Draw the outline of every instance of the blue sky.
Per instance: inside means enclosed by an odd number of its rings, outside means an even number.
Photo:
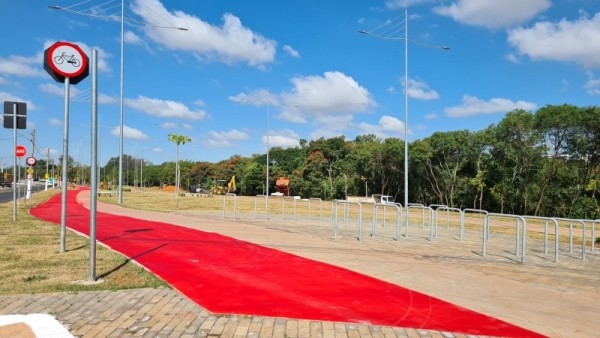
[[[480,130],[501,120],[506,112],[520,108],[532,111],[549,104],[597,105],[600,94],[600,3],[596,0],[492,0],[252,1],[221,1],[125,0],[124,153],[158,163],[175,160],[175,146],[166,139],[169,133],[184,134],[193,140],[180,148],[181,159],[216,162],[237,154],[245,156],[266,152],[268,133],[270,146],[294,147],[300,140],[345,135],[348,140],[367,133],[404,139],[405,48],[404,8],[408,8],[408,114],[408,141],[422,139],[437,131]],[[94,48],[99,52],[99,132],[101,165],[119,153],[120,81],[120,0],[0,0],[0,101],[16,101],[28,103],[28,129],[19,133],[19,143],[31,148],[30,135],[35,128],[37,157],[45,157],[48,149],[55,160],[62,152],[64,113],[64,84],[56,82],[43,70],[43,51],[58,40],[78,44],[89,56]],[[90,162],[91,76],[71,88],[69,154],[82,163]],[[12,130],[1,128],[0,133],[0,162],[12,165]],[[356,32],[361,29],[389,38],[381,39]],[[449,51],[421,46],[449,46]],[[63,10],[49,10],[48,5],[59,5]]]

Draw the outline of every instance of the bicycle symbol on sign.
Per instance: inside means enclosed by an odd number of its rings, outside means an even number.
[[[58,64],[63,64],[66,60],[66,62],[71,64],[76,68],[80,66],[80,60],[74,57],[76,56],[72,55],[68,55],[64,52],[61,53],[63,54],[54,57],[54,61]]]

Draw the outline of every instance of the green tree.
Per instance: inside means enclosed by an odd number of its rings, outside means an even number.
[[[168,135],[168,140],[176,144],[176,165],[175,172],[176,194],[176,209],[179,205],[179,194],[180,180],[179,157],[179,146],[186,143],[191,142],[190,138],[184,135],[180,135],[172,133]]]

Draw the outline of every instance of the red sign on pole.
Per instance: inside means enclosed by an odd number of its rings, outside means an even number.
[[[17,145],[15,149],[15,152],[16,156],[20,158],[26,155],[27,151],[25,147],[21,145]]]

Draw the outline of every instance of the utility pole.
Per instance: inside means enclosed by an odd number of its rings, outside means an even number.
[[[49,190],[48,189],[48,180],[50,179],[49,172],[50,153],[50,150],[51,149],[47,148],[47,156],[46,165],[45,182],[45,191]]]

